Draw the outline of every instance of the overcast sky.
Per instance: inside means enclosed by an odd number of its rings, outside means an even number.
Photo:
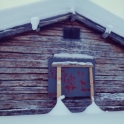
[[[124,0],[90,0],[92,1],[106,9],[119,16],[123,18],[124,18]]]
[[[105,8],[113,13],[114,13],[119,16],[123,18],[124,18],[124,0],[90,0],[96,3],[97,4],[98,4],[104,8]],[[25,4],[32,2],[38,1],[40,0],[0,0],[0,9],[5,9],[10,7],[17,6]]]
[[[0,9],[4,9],[9,8],[15,6],[17,6],[25,4],[32,2],[38,1],[40,0],[0,0]],[[44,0],[42,0],[42,1],[43,1]]]

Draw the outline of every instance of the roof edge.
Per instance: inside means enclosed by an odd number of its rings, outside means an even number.
[[[66,14],[59,15],[52,17],[41,20],[40,21],[39,26],[37,27],[42,27],[48,25],[58,22],[68,19],[71,17],[72,19],[73,15],[75,19],[83,23],[89,27],[102,33],[104,33],[106,29],[106,28],[100,25],[85,17],[77,13],[75,14],[70,13],[66,13]],[[23,33],[28,31],[32,31],[32,27],[31,23],[27,23],[29,24],[26,24],[18,26],[8,29],[0,31],[0,39],[6,37],[12,36]],[[124,45],[124,38],[113,32],[111,32],[108,37],[112,38],[115,41],[121,44],[122,45]]]

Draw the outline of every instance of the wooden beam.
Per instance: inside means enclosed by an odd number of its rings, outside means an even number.
[[[65,14],[53,17],[45,19],[40,21],[39,26],[40,27],[44,26],[58,22],[68,19],[69,19],[72,14],[70,13],[66,13],[68,14]]]
[[[90,27],[102,33],[106,32],[105,31],[105,27],[102,26],[96,23],[89,19],[88,19],[81,15],[77,13],[76,15],[76,19],[83,23],[89,27]],[[114,33],[115,32],[111,32],[111,34],[109,34],[109,38],[110,37],[113,39],[115,39],[113,40],[121,44],[122,45],[124,45],[124,37],[120,36],[119,35]]]
[[[83,16],[77,13],[76,14],[76,15],[70,13],[66,13],[68,14],[65,14],[49,18],[44,19],[40,21],[39,27],[41,27],[51,24],[61,21],[65,20],[71,17],[71,20],[72,22],[76,20],[74,19],[78,20],[83,23],[89,27],[90,27],[96,30],[102,32],[100,33],[104,33],[105,32],[105,28],[102,26]],[[4,38],[2,37],[14,36],[14,35],[29,31],[32,31],[32,28],[30,23],[26,24],[18,26],[5,30],[0,31],[0,39]],[[110,37],[122,45],[124,45],[124,39],[123,37],[118,35],[113,32],[108,36]]]
[[[93,67],[93,65],[87,65],[75,64],[69,64],[67,65],[65,64],[66,65],[62,64],[57,63],[59,64],[55,63],[52,63],[52,67]]]
[[[32,31],[32,27],[30,23],[29,23],[22,25],[18,26],[5,30],[1,31],[0,34],[0,38],[11,36],[15,36],[14,35],[29,31]],[[65,20],[69,18],[71,18],[69,17],[73,14],[70,13],[66,13],[68,14],[64,14],[62,15],[56,16],[49,18],[44,19],[40,21],[39,26],[40,27],[41,27],[51,24],[61,21]]]
[[[57,67],[57,97],[58,99],[61,95],[61,67]]]
[[[121,44],[122,45],[124,45],[124,37],[122,37],[112,32],[109,36],[110,37],[113,39],[115,39],[113,40]]]
[[[91,66],[89,69],[90,81],[90,86],[91,98],[91,102],[92,100],[92,96],[94,99],[94,91],[93,78],[93,71]]]
[[[103,33],[105,32],[105,28],[102,26],[94,22],[89,19],[88,19],[77,13],[76,15],[78,15],[76,17],[78,18],[76,19],[83,23],[89,27],[93,28],[94,29]]]
[[[73,22],[77,19],[76,14],[72,14],[71,17],[71,22]]]

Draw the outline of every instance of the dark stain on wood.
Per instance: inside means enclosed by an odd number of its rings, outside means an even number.
[[[50,99],[48,92],[48,59],[53,56],[53,54],[62,52],[75,53],[86,54],[94,56],[96,65],[95,70],[95,89],[96,87],[95,100],[96,104],[103,110],[114,111],[124,110],[124,57],[124,51],[123,47],[114,43],[111,38],[106,39],[108,40],[103,40],[98,32],[91,30],[83,24],[77,21],[71,22],[67,20],[48,26],[42,27],[40,32],[36,32],[32,31],[28,32],[15,36],[7,38],[2,39],[2,42],[0,42],[0,115],[13,115],[36,114],[43,114],[47,113],[52,110],[56,103],[56,99]],[[68,108],[71,112],[80,112],[84,110],[87,106],[91,104],[90,98],[67,98],[62,101]],[[63,37],[62,27],[64,26],[68,26],[81,28],[81,40],[72,42],[64,40]]]

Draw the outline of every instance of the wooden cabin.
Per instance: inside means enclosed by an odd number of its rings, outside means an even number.
[[[95,77],[94,82],[95,89],[94,90],[95,102],[102,110],[107,111],[119,111],[124,110],[124,45],[124,38],[118,34],[111,32],[105,32],[106,28],[103,26],[80,14],[66,13],[68,14],[62,14],[43,19],[40,20],[37,30],[32,30],[32,25],[28,23],[21,25],[17,25],[14,27],[8,29],[0,31],[0,115],[15,115],[38,114],[44,114],[50,112],[56,103],[56,97],[48,97],[51,95],[48,90],[49,84],[48,82],[49,78],[48,74],[49,70],[48,61],[56,54],[62,53],[77,54],[85,54],[93,57],[95,64],[95,69],[94,73]],[[87,106],[91,104],[90,96],[85,97],[80,96],[78,97],[66,97],[63,101],[69,110],[74,113],[77,112],[82,112]]]

